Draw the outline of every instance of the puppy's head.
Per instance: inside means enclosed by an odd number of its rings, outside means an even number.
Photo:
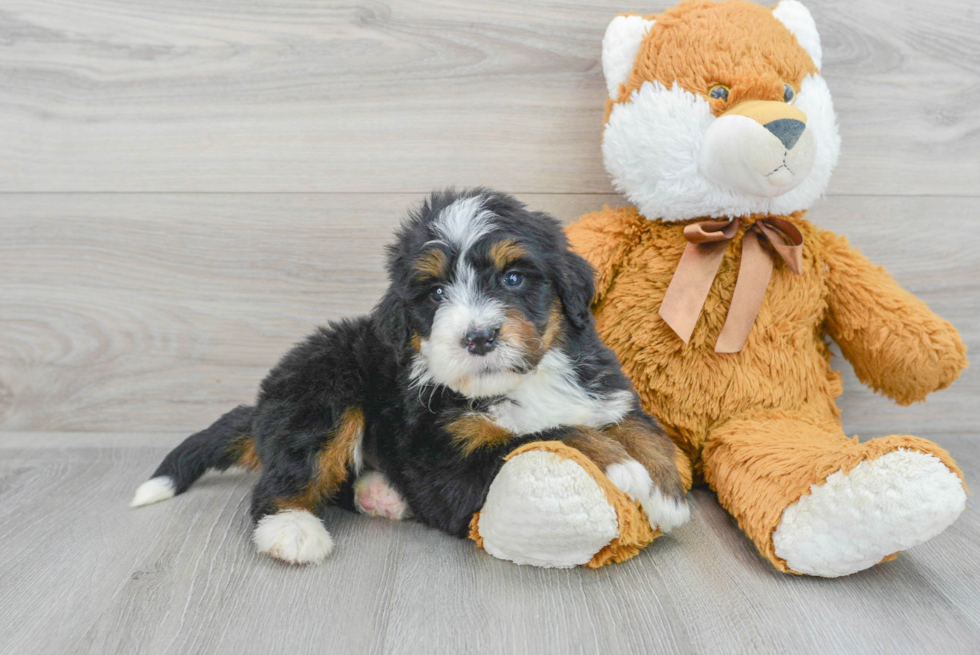
[[[530,211],[512,197],[482,188],[459,193],[451,191],[435,194],[403,224],[388,252],[388,271],[391,285],[375,312],[382,335],[391,346],[413,356],[413,376],[418,384],[444,385],[470,398],[502,395],[516,388],[537,366],[547,352],[576,332],[592,329],[589,304],[593,293],[592,269],[582,258],[570,252],[560,224],[548,215]]]

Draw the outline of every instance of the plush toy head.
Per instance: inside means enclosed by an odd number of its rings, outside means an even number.
[[[783,0],[771,10],[744,0],[687,0],[656,17],[618,16],[609,24],[603,42],[602,60],[609,96],[603,144],[604,161],[616,187],[630,199],[644,216],[669,220],[771,214],[782,215],[809,208],[824,192],[839,153],[839,138],[829,90],[820,75],[821,47],[814,20],[797,0]]]

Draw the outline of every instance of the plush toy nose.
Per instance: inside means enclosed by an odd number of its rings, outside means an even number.
[[[767,130],[777,137],[787,150],[791,150],[795,145],[806,128],[806,124],[802,121],[791,118],[784,118],[772,121],[763,125]]]
[[[807,121],[806,114],[797,108],[784,102],[751,100],[737,104],[720,116],[742,116],[752,119],[779,139],[786,150],[791,150],[796,144],[805,130]]]
[[[499,329],[494,328],[492,329],[473,329],[467,330],[463,340],[464,347],[471,353],[478,356],[482,356],[492,351],[496,346]]]
[[[793,105],[780,101],[748,100],[737,104],[718,116],[709,126],[705,132],[698,163],[699,172],[712,182],[728,189],[759,197],[774,197],[787,193],[805,180],[812,169],[815,156],[814,143],[814,131],[808,127],[806,114]]]

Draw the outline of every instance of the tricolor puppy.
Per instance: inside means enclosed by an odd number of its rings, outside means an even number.
[[[563,440],[591,457],[617,486],[640,502],[652,524],[667,531],[688,518],[683,488],[673,462],[674,446],[652,417],[643,413],[613,354],[598,340],[590,312],[594,273],[585,261],[570,251],[559,223],[545,214],[529,211],[514,198],[483,189],[435,194],[405,221],[388,253],[389,288],[371,315],[333,323],[319,330],[288,352],[262,383],[255,406],[240,406],[179,445],[137,491],[132,506],[146,505],[182,493],[208,469],[225,469],[234,465],[262,470],[251,499],[257,549],[291,563],[319,562],[332,550],[332,540],[318,515],[329,503],[393,518],[409,516],[454,535],[466,536],[471,516],[483,506],[489,486],[509,451],[530,440]]]

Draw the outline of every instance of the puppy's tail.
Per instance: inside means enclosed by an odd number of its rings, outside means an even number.
[[[166,456],[151,478],[137,489],[129,506],[137,507],[165,500],[184,492],[209,469],[224,470],[235,464],[249,469],[258,469],[259,462],[250,433],[254,407],[242,405],[225,414],[209,427],[187,438]]]

